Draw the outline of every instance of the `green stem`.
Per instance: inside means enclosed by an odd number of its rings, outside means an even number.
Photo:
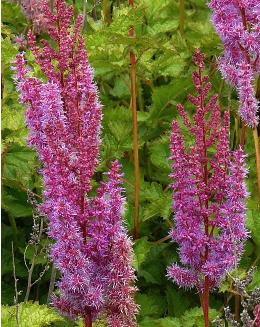
[[[50,304],[52,295],[53,293],[55,283],[56,275],[56,269],[53,263],[52,265],[51,276],[50,281],[48,293],[47,300],[47,304]]]
[[[18,279],[16,277],[16,269],[15,264],[14,249],[13,242],[11,243],[12,253],[12,258],[13,270],[13,274],[15,285],[15,295],[14,297],[15,311],[16,327],[18,327],[20,326],[19,321],[19,300],[18,283]]]

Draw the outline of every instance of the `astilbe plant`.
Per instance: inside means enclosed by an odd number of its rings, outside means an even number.
[[[43,32],[43,31],[47,30],[48,19],[44,13],[45,7],[45,1],[43,0],[17,0],[16,2],[20,5],[27,19],[32,22],[34,32],[37,33]]]
[[[194,143],[187,149],[177,121],[172,122],[172,133],[170,142],[172,166],[173,209],[175,214],[175,225],[171,232],[172,239],[178,243],[181,265],[175,263],[168,268],[168,277],[181,287],[188,288],[197,287],[204,314],[205,326],[209,325],[208,317],[209,299],[209,292],[217,287],[227,273],[236,266],[243,251],[243,241],[248,237],[244,222],[245,216],[245,200],[247,193],[244,181],[247,172],[244,166],[244,154],[241,148],[231,153],[229,149],[229,112],[225,112],[222,120],[217,95],[212,96],[208,101],[206,100],[211,88],[208,76],[203,74],[204,66],[204,55],[196,49],[193,60],[198,69],[193,74],[193,83],[197,92],[196,96],[189,95],[188,99],[197,109],[192,123],[182,105],[177,105],[178,111],[186,127],[194,139]]]
[[[51,250],[51,258],[62,276],[58,283],[59,295],[53,297],[53,305],[63,314],[73,319],[83,317],[85,326],[90,326],[97,317],[105,317],[111,327],[127,327],[136,326],[135,317],[137,310],[133,297],[135,292],[134,282],[135,276],[131,266],[132,254],[132,245],[122,221],[124,202],[122,194],[122,176],[120,172],[120,164],[116,161],[112,163],[110,171],[104,175],[105,181],[101,182],[95,196],[90,196],[92,178],[98,163],[102,112],[97,93],[97,88],[93,81],[93,75],[80,31],[82,18],[78,17],[73,30],[71,26],[73,7],[67,7],[64,0],[56,0],[54,13],[50,12],[46,3],[45,10],[51,39],[57,43],[53,48],[47,41],[42,41],[43,47],[37,46],[34,35],[29,32],[29,44],[36,60],[44,75],[44,79],[34,77],[26,63],[23,53],[18,55],[16,61],[16,80],[21,100],[27,106],[26,119],[29,130],[29,145],[36,149],[43,166],[41,171],[44,185],[44,201],[39,210],[49,218],[49,235],[55,242]]]
[[[212,19],[213,25],[220,36],[224,45],[224,56],[219,59],[219,66],[224,78],[228,80],[238,91],[240,103],[240,114],[244,122],[251,127],[255,127],[258,121],[257,116],[258,103],[254,95],[254,90],[253,81],[255,76],[260,73],[260,6],[258,0],[211,0],[209,6],[213,12]]]

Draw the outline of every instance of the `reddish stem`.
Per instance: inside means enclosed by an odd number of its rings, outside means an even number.
[[[253,135],[255,148],[256,158],[256,167],[257,179],[258,189],[259,205],[260,207],[260,151],[259,140],[257,126],[253,131]]]
[[[242,19],[243,25],[245,30],[247,30],[247,21],[245,12],[245,8],[240,8],[240,11]]]
[[[240,297],[237,293],[235,296],[235,320],[238,321],[239,319],[239,311],[240,301]]]
[[[130,68],[131,90],[132,116],[133,126],[133,130],[134,164],[134,229],[133,238],[136,239],[138,238],[139,213],[139,164],[138,141],[138,135],[137,112],[137,105],[136,100],[137,96],[136,87],[137,89],[136,82],[136,57],[132,49],[130,52]],[[129,31],[129,36],[134,38],[134,27],[135,26],[131,25]],[[134,0],[129,0],[129,6],[134,6]]]
[[[246,126],[244,122],[242,122],[241,138],[240,143],[240,144],[243,149],[245,145],[246,135]]]
[[[90,311],[84,318],[84,327],[92,327],[92,316]]]
[[[245,145],[246,135],[246,127],[244,122],[242,122],[241,140],[240,144],[243,149]],[[247,30],[247,21],[246,17],[245,10],[244,8],[240,8],[240,11],[243,24],[245,30]],[[241,46],[241,51],[244,51],[245,53],[246,59],[249,65],[250,64],[251,64],[250,56],[247,50],[242,47]],[[240,44],[239,45],[240,47]]]
[[[210,287],[209,283],[209,279],[206,275],[204,281],[204,290],[200,298],[200,299],[202,306],[204,317],[204,325],[205,327],[209,327],[209,291]],[[203,130],[203,137],[204,153],[203,153],[205,160],[203,167],[204,176],[203,177],[205,185],[209,184],[208,183],[208,174],[207,157],[206,132],[206,128],[204,125]],[[209,237],[209,218],[207,214],[204,218],[204,226],[206,235]],[[204,100],[205,100],[203,95],[201,91],[200,98],[200,109],[203,110],[204,108]],[[202,71],[200,67],[199,66],[199,73],[200,85],[202,89],[203,87],[202,75]],[[206,262],[207,261],[209,252],[208,246],[207,245],[205,249],[204,262]],[[208,207],[208,200],[206,200],[204,205],[207,209]]]
[[[204,287],[205,287],[203,295],[204,295],[204,323],[205,327],[209,327],[209,282],[208,277],[205,277]]]

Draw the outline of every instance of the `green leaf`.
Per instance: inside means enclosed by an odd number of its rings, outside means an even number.
[[[2,1],[1,5],[2,5],[1,11],[2,15],[2,23],[7,24],[14,30],[12,31],[18,34],[23,32],[23,28],[27,25],[27,22],[23,13],[22,14],[21,6],[15,3],[11,3],[7,1]]]
[[[14,59],[14,58],[18,52],[18,50],[11,41],[10,37],[5,37],[7,38],[2,39],[1,45],[2,55],[2,61],[4,65],[9,65],[11,60]]]
[[[7,106],[3,106],[2,117],[2,127],[3,129],[16,130],[23,128],[25,129],[24,114],[24,110],[20,108],[15,108],[15,111],[14,109]]]
[[[36,159],[35,152],[31,150],[27,147],[16,144],[12,144],[10,145],[6,145],[5,153],[3,163],[3,176],[5,184],[7,186],[9,181],[15,183],[18,188],[24,187],[26,192],[26,188],[30,187],[32,181],[32,177],[35,172],[35,169],[37,165]]]
[[[159,33],[173,32],[178,28],[179,22],[176,18],[176,20],[172,19],[174,20],[167,20],[163,22],[159,22],[150,27],[148,25],[148,31],[151,35],[155,35]]]
[[[115,83],[113,88],[110,92],[114,97],[123,98],[128,98],[130,95],[130,81],[128,76],[126,74],[125,76],[119,77],[115,79]]]
[[[256,268],[258,268],[255,272],[253,278],[253,279],[249,286],[248,285],[248,290],[251,291],[256,290],[254,289],[259,288],[260,282],[260,273],[259,266]]]
[[[170,167],[170,163],[169,158],[170,154],[169,145],[169,140],[167,139],[160,139],[153,142],[150,146],[150,159],[153,165],[162,171],[163,171],[169,174],[171,170]]]
[[[138,276],[144,278],[147,283],[148,284],[157,285],[161,285],[165,283],[166,279],[166,272],[165,255],[167,252],[167,248],[171,245],[168,243],[157,243],[159,244],[154,243],[150,250],[147,254],[138,272]]]
[[[140,313],[139,315],[140,319],[141,319],[148,316],[153,317],[159,317],[163,315],[165,308],[165,300],[163,296],[162,296],[157,292],[151,292],[147,294],[143,294],[137,293],[136,297],[136,301],[140,306]]]
[[[145,221],[154,217],[159,216],[165,219],[167,219],[170,217],[171,213],[171,204],[172,202],[171,195],[167,193],[168,194],[162,194],[164,195],[160,198],[159,198],[145,206],[144,210],[143,221]]]
[[[4,193],[2,197],[2,207],[12,216],[16,218],[23,217],[27,217],[32,215],[32,210],[29,204],[27,204],[27,197],[26,193],[23,193],[16,190],[13,190],[12,194],[8,194],[7,192]]]
[[[188,293],[181,289],[177,289],[173,286],[175,285],[169,285],[166,290],[166,294],[168,309],[169,314],[176,317],[180,317],[184,314],[187,309],[194,305],[194,300],[190,292]]]
[[[185,312],[185,313],[180,319],[184,327],[204,327],[204,319],[203,315],[202,308],[198,308],[196,307]],[[209,320],[211,321],[215,319],[218,315],[218,311],[214,309],[210,309],[209,312]]]
[[[251,233],[251,237],[259,249],[260,247],[260,214],[259,209],[253,209],[247,211],[247,221],[246,219],[247,226]]]
[[[174,318],[168,317],[167,318],[155,319],[146,318],[139,323],[139,326],[142,327],[152,327],[150,326],[157,327],[183,327],[181,324],[179,319],[178,318]]]
[[[132,120],[131,111],[124,107],[120,107],[113,109],[108,109],[104,110],[104,117],[103,122],[105,138],[103,139],[107,140],[114,149],[114,151],[121,151],[121,153],[132,149]]]
[[[186,59],[178,56],[177,55],[174,59],[174,61],[173,62],[172,58],[168,58],[168,56],[164,55],[161,60],[158,67],[159,73],[163,76],[165,76],[178,77],[184,69],[187,64]]]
[[[19,303],[19,309],[18,313],[19,321],[19,327],[38,327],[55,326],[55,323],[62,323],[62,326],[67,327],[73,326],[73,324],[57,314],[55,311],[49,308],[45,305],[39,305],[35,303],[27,303]],[[2,323],[2,327],[16,327],[16,310],[15,306],[2,306],[2,315],[1,319]]]
[[[5,145],[12,143],[18,144],[22,146],[26,145],[26,138],[28,133],[25,126],[24,117],[24,111],[17,103],[17,99],[14,93],[13,88],[9,92],[5,89],[4,97],[3,101],[9,101],[11,98],[12,104],[11,106],[3,105],[2,109],[2,122],[3,136],[3,141]],[[6,95],[7,91],[9,93]]]
[[[152,243],[147,241],[147,237],[143,237],[135,241],[134,246],[135,259],[134,262],[134,268],[138,271],[142,263],[145,261],[146,257],[150,250],[152,246]]]

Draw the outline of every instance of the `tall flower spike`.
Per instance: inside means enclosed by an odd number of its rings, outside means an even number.
[[[47,79],[47,82],[34,77],[26,63],[23,53],[18,55],[16,61],[16,81],[21,101],[27,107],[26,120],[29,131],[29,145],[35,149],[43,165],[41,172],[43,176],[44,188],[44,201],[39,210],[49,217],[49,235],[55,242],[51,250],[51,258],[62,276],[58,283],[59,295],[53,297],[53,305],[63,314],[73,319],[83,317],[85,326],[91,326],[91,322],[101,316],[105,316],[110,327],[131,327],[136,325],[137,307],[134,302],[135,289],[134,285],[135,277],[131,264],[132,258],[132,245],[122,221],[124,202],[122,193],[120,166],[118,162],[113,162],[110,171],[106,182],[102,182],[94,198],[87,195],[91,189],[91,181],[98,162],[102,112],[87,55],[80,31],[82,19],[78,18],[72,31],[70,26],[73,15],[73,7],[67,7],[64,0],[56,0],[54,13],[50,13],[46,3],[45,10],[51,38],[57,42],[57,47],[52,48],[46,40],[42,42],[43,46],[39,48],[33,34],[29,32],[29,44],[37,62]]]
[[[229,149],[229,113],[225,112],[222,120],[216,94],[207,102],[207,97],[211,86],[208,80],[208,76],[203,76],[204,62],[204,55],[197,49],[192,59],[198,68],[193,74],[193,82],[197,92],[196,96],[188,96],[189,101],[195,105],[196,109],[192,123],[189,119],[184,107],[180,103],[177,107],[184,124],[194,138],[194,143],[187,149],[177,121],[173,121],[170,145],[172,165],[172,172],[173,206],[175,227],[171,230],[171,235],[174,241],[178,243],[181,265],[174,263],[168,270],[168,277],[182,287],[189,288],[193,287],[197,288],[203,303],[204,315],[207,315],[208,297],[209,291],[218,286],[221,281],[229,271],[235,267],[243,251],[243,242],[247,237],[247,232],[245,228],[245,199],[248,195],[246,190],[244,181],[246,174],[244,166],[244,156],[242,148],[232,153]]]
[[[254,95],[253,80],[256,75],[260,73],[260,8],[258,0],[211,0],[209,6],[213,11],[212,20],[213,25],[220,36],[224,45],[224,56],[219,59],[219,67],[224,78],[228,81],[237,89],[240,102],[240,114],[244,122],[251,127],[256,127],[258,120],[257,116],[258,104]]]

